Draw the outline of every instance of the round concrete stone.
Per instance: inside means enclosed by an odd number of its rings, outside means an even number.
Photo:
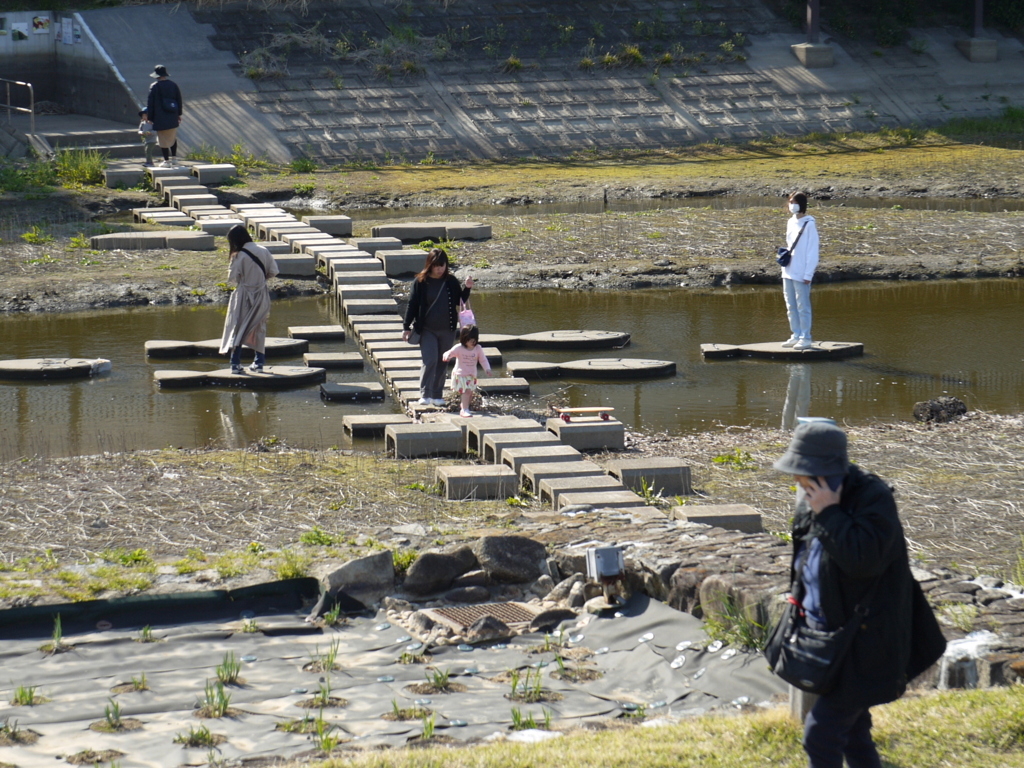
[[[295,339],[280,337],[267,337],[265,344],[265,353],[268,358],[275,357],[298,357],[309,350],[309,342],[305,339]],[[196,342],[194,345],[198,351],[194,354],[202,356],[218,355],[221,341],[219,338]]]
[[[207,377],[210,384],[256,389],[286,389],[324,382],[326,378],[326,370],[322,368],[279,366],[265,366],[263,373],[253,373],[246,368],[242,374],[233,374],[230,369],[223,369],[207,373]]]
[[[513,361],[506,364],[506,368],[510,376],[531,379],[543,379],[556,378],[560,376],[562,372],[559,364],[555,363],[528,361]]]
[[[520,346],[525,347],[551,349],[607,349],[621,347],[629,343],[630,333],[593,330],[556,330],[529,334],[519,337]]]
[[[705,359],[717,359],[733,357],[745,357],[759,359],[792,360],[803,361],[840,359],[864,355],[863,343],[822,341],[814,343],[810,349],[800,350],[782,346],[782,342],[770,342],[741,345],[701,344],[701,350]]]
[[[196,354],[194,347],[196,342],[188,341],[164,340],[150,340],[145,342],[144,346],[147,357],[162,358],[171,358],[192,356]]]
[[[594,379],[641,379],[676,375],[676,364],[670,361],[643,359],[607,358],[572,361],[560,364],[562,374]]]
[[[23,380],[46,380],[80,378],[86,378],[101,373],[109,372],[112,366],[110,361],[105,359],[55,358],[28,359],[0,361],[0,379]]]
[[[160,389],[177,389],[197,387],[203,386],[209,383],[207,372],[199,371],[167,370],[154,372],[154,379]]]
[[[520,346],[520,337],[515,335],[503,334],[489,334],[481,333],[479,343],[482,345],[492,346],[501,349],[508,349],[515,348]]]

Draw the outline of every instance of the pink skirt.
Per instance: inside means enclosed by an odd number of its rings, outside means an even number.
[[[466,392],[474,392],[478,389],[476,376],[456,376],[453,374],[451,382],[451,389],[458,394],[462,394]]]

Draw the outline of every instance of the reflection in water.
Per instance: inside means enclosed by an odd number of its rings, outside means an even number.
[[[677,376],[641,381],[586,381],[559,379],[532,382],[532,408],[543,409],[554,394],[571,406],[608,406],[630,428],[678,434],[729,425],[774,426],[807,412],[854,424],[870,419],[910,420],[914,403],[944,394],[959,396],[973,409],[1015,414],[1024,408],[1024,280],[821,285],[816,288],[816,335],[819,339],[863,342],[865,357],[802,364],[742,359],[705,362],[698,348],[704,342],[738,343],[786,339],[788,330],[777,286],[696,291],[660,290],[570,292],[554,291],[474,292],[474,308],[483,333],[523,334],[554,329],[597,329],[631,332],[633,341],[624,350],[505,350],[503,361],[561,362],[587,358],[628,357],[675,361]],[[240,446],[272,436],[298,448],[346,445],[341,422],[345,414],[395,413],[399,407],[391,400],[366,405],[323,402],[315,385],[292,391],[253,392],[216,388],[161,392],[153,383],[153,372],[167,369],[214,370],[226,364],[217,358],[147,361],[142,346],[147,339],[207,339],[217,336],[223,323],[223,307],[150,308],[76,314],[7,316],[0,319],[5,357],[82,356],[112,359],[113,372],[90,380],[49,383],[0,381],[0,460],[29,455],[61,455],[169,447]],[[339,323],[336,304],[326,299],[275,301],[268,334],[285,337],[289,326]],[[362,371],[329,371],[330,382],[370,381],[378,378],[368,364]],[[312,352],[355,351],[355,343],[312,342]],[[500,406],[520,405],[521,399],[496,399]]]
[[[811,388],[811,366],[807,364],[794,364],[788,366],[789,372],[789,380],[782,415],[782,428],[790,430],[796,428],[798,417],[804,417],[809,415]]]

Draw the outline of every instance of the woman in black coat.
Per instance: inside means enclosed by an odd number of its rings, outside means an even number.
[[[450,273],[448,256],[443,249],[433,248],[428,253],[424,268],[414,279],[404,323],[403,340],[408,341],[412,333],[418,334],[422,363],[420,379],[421,405],[444,406],[443,391],[447,370],[441,356],[453,346],[458,325],[459,303],[468,301],[474,281],[472,277],[467,277],[464,289],[456,277]]]
[[[910,570],[904,534],[891,488],[878,477],[848,463],[846,435],[834,423],[814,422],[798,426],[786,454],[774,464],[776,469],[793,475],[799,488],[792,533],[794,547],[791,575],[794,594],[800,599],[806,621],[812,628],[834,630],[845,624],[859,606],[867,611],[841,665],[835,690],[817,700],[805,722],[804,746],[811,768],[842,768],[844,756],[851,768],[880,768],[881,764],[871,733],[870,707],[900,698],[909,681],[940,657],[946,645],[936,621]]]
[[[151,84],[148,96],[147,107],[148,118],[153,124],[153,130],[157,132],[158,144],[164,158],[162,167],[173,167],[176,163],[176,153],[177,149],[176,132],[181,122],[183,111],[182,97],[179,87],[169,79],[166,67],[162,65],[156,65],[150,77],[157,79]]]

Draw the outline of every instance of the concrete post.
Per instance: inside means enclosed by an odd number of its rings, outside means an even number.
[[[956,46],[968,61],[976,63],[991,63],[998,60],[998,45],[996,39],[987,39],[983,37],[983,16],[984,4],[983,0],[975,0],[975,11],[972,38],[957,41]]]
[[[791,50],[805,68],[822,68],[834,66],[834,52],[832,46],[820,43],[820,0],[807,0],[807,42],[790,46]]]
[[[789,700],[791,716],[803,723],[806,718],[806,716],[818,699],[818,695],[805,692],[791,685],[789,688]]]
[[[808,38],[807,42],[811,44],[818,44],[820,41],[820,0],[808,0],[807,7],[807,32]],[[979,4],[982,1],[978,0]]]
[[[975,0],[974,29],[972,37],[977,38],[981,38],[983,31],[983,12],[984,0]]]

